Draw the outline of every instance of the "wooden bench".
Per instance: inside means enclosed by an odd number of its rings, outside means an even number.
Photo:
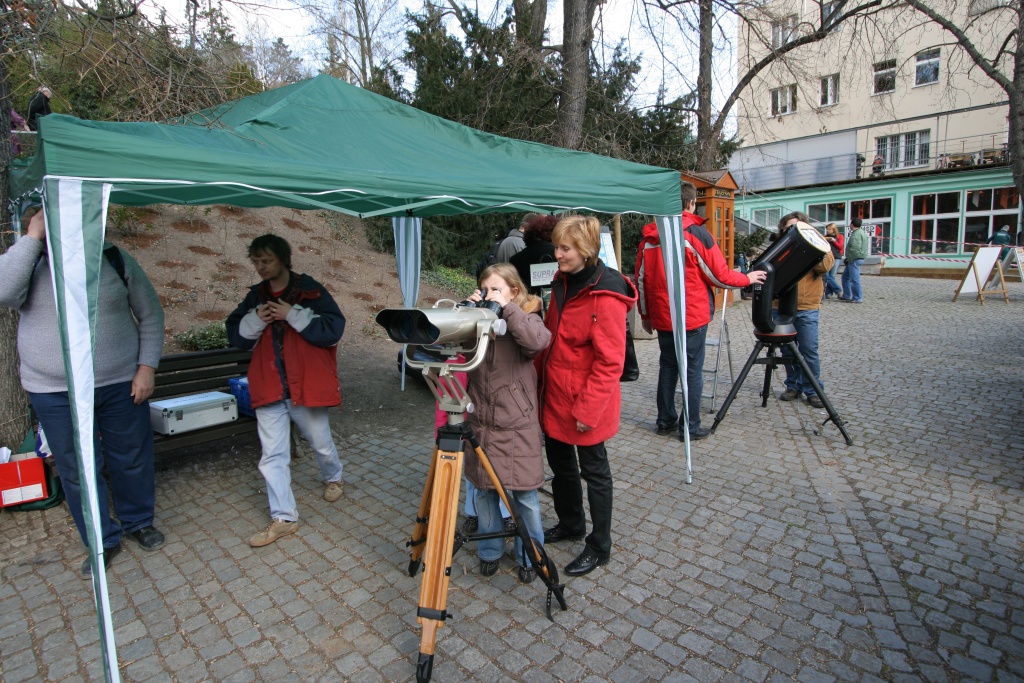
[[[168,355],[161,358],[155,377],[155,388],[150,401],[191,394],[213,391],[230,392],[229,379],[246,376],[253,352],[230,348]],[[257,432],[257,422],[254,418],[239,412],[237,420],[192,431],[170,435],[154,434],[154,453],[160,453],[243,434]]]

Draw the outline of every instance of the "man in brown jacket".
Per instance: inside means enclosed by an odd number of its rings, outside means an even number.
[[[821,275],[830,270],[835,260],[829,252],[826,257],[801,279],[797,285],[798,297],[797,313],[794,323],[797,333],[797,347],[814,375],[818,385],[824,388],[820,375],[820,360],[818,352],[818,343],[819,311],[824,287]],[[795,401],[805,394],[809,405],[820,410],[824,405],[798,363],[786,364],[787,376],[785,382],[787,388],[780,396],[781,401]],[[801,212],[794,212],[782,217],[778,225],[779,237],[798,222],[810,223],[809,217]],[[785,357],[792,357],[784,347],[782,354]]]

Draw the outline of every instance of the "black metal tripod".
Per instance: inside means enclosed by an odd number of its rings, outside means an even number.
[[[853,445],[853,441],[846,430],[843,421],[831,404],[799,350],[796,341],[796,334],[768,335],[754,331],[756,342],[753,350],[717,414],[711,429],[712,434],[723,419],[752,367],[756,364],[765,364],[764,381],[760,395],[762,399],[761,407],[766,407],[771,390],[771,380],[773,371],[781,365],[797,362],[822,402],[829,416],[821,425],[833,422],[845,438],[847,445]],[[784,347],[793,355],[788,358],[775,353]],[[763,348],[768,348],[764,358],[757,358]]]

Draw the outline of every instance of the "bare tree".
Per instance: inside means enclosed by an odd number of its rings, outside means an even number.
[[[951,37],[956,48],[968,57],[982,72],[999,86],[1007,94],[1009,113],[1008,152],[1014,183],[1020,193],[1024,193],[1024,42],[1021,37],[1024,26],[1024,2],[1009,0],[970,0],[964,3],[950,2],[925,2],[921,0],[904,0],[906,4],[939,26]]]
[[[375,68],[386,68],[396,61],[402,49],[403,32],[405,25],[398,0],[301,0],[299,6],[313,17],[315,34],[323,39],[325,71],[356,85],[365,86],[371,82]]]
[[[697,119],[697,170],[710,170],[721,166],[719,151],[725,125],[744,91],[765,71],[779,64],[787,64],[787,68],[799,69],[798,50],[822,41],[842,25],[859,22],[887,9],[898,6],[899,0],[811,0],[818,12],[801,22],[787,23],[791,15],[785,5],[769,0],[642,0],[644,25],[658,44],[665,62],[679,64],[677,75],[683,83],[693,84],[687,98],[690,104],[687,108]],[[725,94],[715,106],[715,63],[729,62],[733,35],[740,30],[746,34],[747,52],[738,56],[739,72],[735,80],[719,81]],[[693,60],[668,59],[669,48],[658,40],[662,32],[661,24],[667,16],[674,24],[683,43],[675,48],[697,53],[697,75],[695,83],[687,69]],[[689,40],[692,35],[697,35],[696,44]]]
[[[213,29],[201,36],[191,23],[204,16],[193,2],[188,26],[181,29],[152,21],[138,12],[140,0],[109,0],[93,6],[83,0],[23,3],[0,0],[0,115],[0,129],[10,131],[11,86],[30,91],[47,76],[59,76],[67,86],[91,94],[75,100],[54,88],[65,112],[82,114],[74,106],[102,107],[107,119],[154,120],[170,119],[245,94],[251,83],[232,77],[230,71],[242,55],[217,8],[208,7],[205,17],[220,16]],[[21,391],[16,348],[17,312],[0,308],[0,444],[18,446],[28,430],[27,399]],[[12,157],[10,139],[6,134],[0,140],[0,252],[10,247],[16,227],[12,224],[8,178]]]

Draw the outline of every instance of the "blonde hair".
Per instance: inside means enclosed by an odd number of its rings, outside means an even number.
[[[521,278],[516,268],[508,263],[497,263],[486,267],[481,273],[478,279],[478,287],[482,287],[483,281],[494,275],[503,279],[513,293],[511,301],[528,313],[540,310],[542,303],[540,298],[530,293]]]
[[[838,236],[838,231],[837,227],[835,223],[830,223],[825,226],[825,234],[828,235],[830,230]]]
[[[552,232],[551,240],[553,244],[570,243],[583,257],[585,266],[592,265],[597,259],[600,249],[600,223],[594,216],[587,216],[572,215],[563,218],[557,223]]]

